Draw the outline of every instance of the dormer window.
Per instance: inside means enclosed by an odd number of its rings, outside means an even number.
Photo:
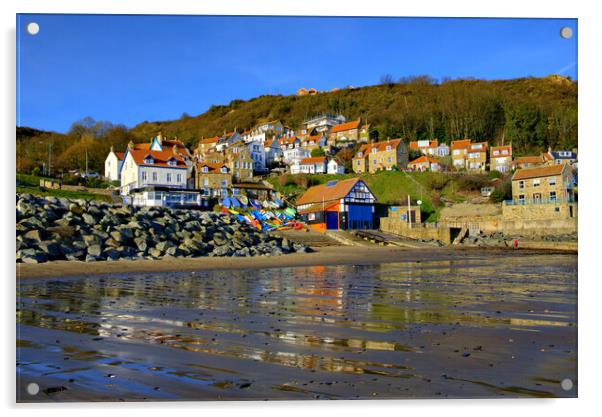
[[[386,151],[390,151],[391,150],[391,146],[389,145],[386,146]]]
[[[363,156],[363,152],[358,152],[358,157],[362,157]]]
[[[221,168],[221,172],[223,173],[227,173],[228,172],[228,168],[224,166]]]
[[[209,171],[208,167],[207,166],[203,166],[202,168],[202,172],[204,173],[208,173]]]
[[[371,152],[375,154],[377,152],[377,148],[373,148],[372,150],[373,151]]]
[[[166,162],[170,166],[175,166],[177,165],[177,161],[173,158],[172,158]]]
[[[144,162],[146,164],[152,165],[154,163],[154,159],[150,156],[146,156],[148,157],[145,157]]]

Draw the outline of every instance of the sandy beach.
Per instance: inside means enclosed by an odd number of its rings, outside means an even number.
[[[125,260],[92,262],[92,263],[73,261],[56,261],[39,264],[17,264],[17,279],[64,277],[73,276],[85,276],[120,273],[225,270],[256,269],[320,265],[365,265],[396,262],[411,262],[437,260],[464,259],[484,250],[471,248],[431,248],[413,249],[373,245],[364,247],[350,246],[328,246],[313,248],[314,252],[290,254],[272,257],[211,257],[189,258],[167,258],[159,260]],[[549,249],[544,250],[532,249],[516,251],[521,254],[554,253],[566,253],[566,251],[553,251]],[[486,251],[492,255],[512,253],[512,250],[502,249],[490,249]]]
[[[184,266],[198,271],[121,273],[94,275],[87,273],[67,278],[19,280],[17,297],[17,371],[18,401],[126,401],[416,398],[571,397],[577,395],[576,255],[546,254],[523,251],[415,251],[381,248],[322,248],[318,253],[264,260],[266,268],[239,269],[247,259],[208,259],[213,264],[184,262]],[[340,265],[292,266],[312,260],[346,262]],[[59,264],[49,273],[73,275],[75,270]],[[37,396],[28,395],[24,389],[33,381],[42,389]],[[562,390],[559,383],[569,377],[575,384],[570,391]],[[153,263],[169,271],[175,261]],[[118,269],[127,263],[115,262],[106,265]],[[383,259],[401,261],[384,263]]]

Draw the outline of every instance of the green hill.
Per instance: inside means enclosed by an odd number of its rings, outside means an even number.
[[[143,122],[130,129],[88,119],[83,123],[78,121],[67,135],[43,132],[38,137],[35,132],[22,130],[17,142],[17,169],[26,171],[41,163],[48,152],[46,143],[53,140],[54,164],[57,169],[83,168],[83,149],[92,149],[94,153],[89,161],[91,170],[101,170],[109,146],[114,143],[118,149],[123,149],[128,140],[146,141],[160,130],[166,137],[176,136],[192,147],[202,138],[221,134],[225,131],[249,129],[261,121],[278,119],[296,129],[306,119],[318,113],[341,113],[349,119],[361,117],[370,123],[373,137],[384,139],[388,137],[399,137],[409,140],[435,138],[447,143],[454,139],[467,138],[487,141],[492,144],[512,142],[516,155],[539,152],[548,148],[567,149],[577,148],[577,83],[561,76],[550,76],[543,78],[526,78],[490,81],[466,79],[434,83],[427,77],[417,77],[400,82],[317,94],[313,96],[261,96],[247,101],[234,100],[227,105],[215,105],[203,114],[196,116],[183,115],[179,120]]]

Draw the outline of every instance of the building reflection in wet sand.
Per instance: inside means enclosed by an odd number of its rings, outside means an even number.
[[[66,376],[81,375],[57,398],[68,400],[70,392],[90,390],[90,399],[113,399],[101,375],[127,373],[129,385],[114,377],[110,386],[125,399],[164,398],[167,391],[175,399],[254,398],[329,398],[469,396],[575,396],[576,391],[566,393],[553,381],[576,376],[576,255],[485,257],[458,260],[359,266],[322,266],[259,270],[186,273],[139,274],[70,279],[22,281],[19,286],[17,308],[18,328],[18,375],[24,380],[45,376],[64,381]],[[160,394],[144,388],[148,380],[165,385]],[[204,375],[190,378],[190,366],[206,369]],[[321,383],[319,393],[309,386]],[[148,359],[136,352],[147,349]]]

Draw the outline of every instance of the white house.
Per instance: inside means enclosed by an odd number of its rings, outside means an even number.
[[[287,164],[291,164],[297,162],[299,162],[304,159],[310,157],[310,151],[304,148],[298,147],[292,148],[283,150],[283,161]]]
[[[291,173],[296,174],[300,173],[309,174],[326,173],[327,165],[326,158],[322,156],[323,157],[311,157],[305,158],[299,161],[294,161],[291,165]]]
[[[253,167],[255,171],[261,172],[266,170],[266,152],[263,143],[258,141],[252,141],[246,146],[248,147],[250,156],[253,161]]]
[[[267,139],[263,144],[266,157],[266,166],[274,162],[282,160],[283,156],[283,152],[281,147],[279,141],[275,139]]]
[[[128,198],[133,205],[158,206],[187,205],[200,205],[200,194],[196,191],[190,190],[189,185],[193,180],[191,175],[192,171],[192,159],[189,152],[181,142],[176,140],[165,140],[159,135],[149,144],[139,144],[129,143],[125,153],[119,175],[121,183],[120,193]]]
[[[345,170],[345,169],[344,165],[339,163],[336,159],[332,159],[328,161],[327,168],[327,173],[330,174],[344,174]]]
[[[111,146],[110,151],[105,161],[105,172],[104,177],[109,181],[119,181],[120,177],[119,174],[123,161],[125,153],[123,152],[116,152],[113,146]]]

